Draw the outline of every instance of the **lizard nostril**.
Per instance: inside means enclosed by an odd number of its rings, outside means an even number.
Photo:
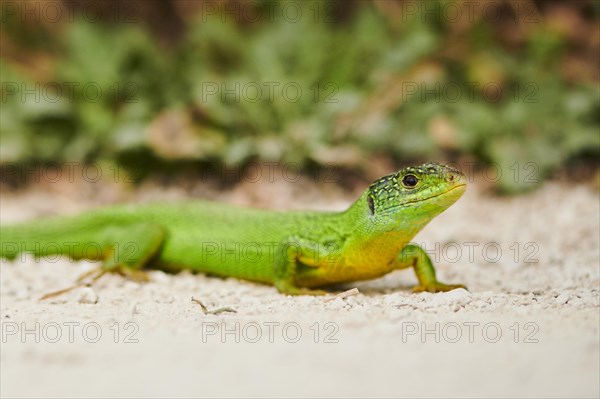
[[[449,181],[453,182],[455,179],[455,175],[452,173],[450,173],[449,176]]]

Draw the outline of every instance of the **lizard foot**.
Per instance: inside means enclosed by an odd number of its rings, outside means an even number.
[[[65,288],[47,293],[38,299],[43,300],[55,297],[71,291],[77,288],[86,286],[90,286],[102,277],[108,271],[101,267],[99,268],[95,268],[79,276],[75,284]],[[89,282],[85,280],[89,278]]]
[[[320,296],[328,294],[328,292],[323,290],[314,289],[306,288],[298,288],[296,289],[291,291],[283,292],[284,294],[293,295],[305,295],[316,296]]]
[[[280,291],[281,293],[289,295],[295,295],[293,296],[300,295],[320,296],[328,294],[328,292],[323,290],[314,289],[306,288],[297,288],[296,286],[296,288],[289,290],[284,291]]]
[[[425,285],[418,285],[413,288],[413,293],[424,292],[429,292],[433,293],[440,292],[445,292],[460,288],[467,289],[465,285],[459,284],[446,284],[438,282],[435,282]]]
[[[149,282],[150,278],[147,272],[140,270],[136,268],[129,267],[125,265],[112,265],[109,267],[106,266],[102,268],[103,273],[110,272],[115,273],[120,275],[128,279],[138,283]]]
[[[309,295],[313,296],[324,295],[328,294],[328,292],[323,290],[314,289],[302,287],[297,287],[290,284],[276,283],[275,285],[279,292],[283,294],[292,295]]]
[[[77,278],[76,283],[68,287],[47,293],[40,297],[40,300],[43,300],[55,297],[71,291],[77,288],[87,286],[91,286],[104,275],[108,273],[116,273],[126,278],[139,283],[146,282],[150,280],[147,273],[143,271],[120,265],[113,265],[109,266],[103,265],[84,273]]]

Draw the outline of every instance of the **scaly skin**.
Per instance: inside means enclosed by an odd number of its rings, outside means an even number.
[[[180,204],[129,205],[108,207],[73,217],[61,217],[0,228],[0,256],[12,259],[25,250],[39,256],[63,254],[75,259],[102,260],[104,269],[131,275],[144,267],[157,268],[169,271],[188,270],[273,284],[280,292],[288,294],[319,294],[324,292],[313,288],[344,282],[376,278],[396,269],[413,267],[419,280],[415,291],[445,291],[464,286],[443,284],[437,281],[432,263],[424,251],[410,241],[427,223],[454,203],[465,192],[466,180],[458,170],[438,164],[426,164],[416,167],[410,167],[377,180],[345,211],[336,213],[307,211],[281,212],[233,207],[216,203],[198,201]]]

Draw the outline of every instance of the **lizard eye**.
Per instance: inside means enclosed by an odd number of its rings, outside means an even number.
[[[407,174],[409,175],[405,175],[402,180],[402,184],[407,188],[413,188],[417,185],[418,181],[418,178],[415,176],[411,174]]]

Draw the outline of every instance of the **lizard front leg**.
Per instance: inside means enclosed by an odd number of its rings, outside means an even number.
[[[278,247],[274,261],[274,286],[282,293],[292,295],[323,295],[327,293],[326,291],[297,286],[296,281],[299,264],[311,267],[320,267],[321,262],[328,256],[321,251],[317,243],[305,239],[297,238],[292,238],[282,242]]]
[[[408,244],[399,254],[396,259],[395,268],[402,269],[412,267],[420,283],[413,288],[413,292],[441,292],[448,291],[459,288],[467,288],[461,284],[445,284],[438,281],[436,275],[431,259],[423,249],[417,245],[413,244]]]

